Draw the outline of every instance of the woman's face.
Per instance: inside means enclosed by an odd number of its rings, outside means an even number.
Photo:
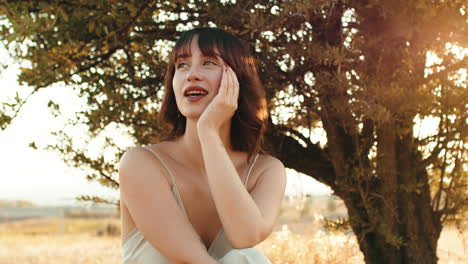
[[[191,42],[190,50],[191,55],[187,57],[179,57],[175,63],[175,71],[172,83],[177,105],[180,112],[187,118],[198,119],[210,102],[211,102],[218,92],[223,72],[224,62],[219,56],[213,57],[207,57],[203,55],[198,45],[198,36],[194,36]]]

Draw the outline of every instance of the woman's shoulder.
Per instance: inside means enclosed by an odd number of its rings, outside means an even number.
[[[163,156],[167,155],[165,149],[167,149],[167,145],[171,142],[167,142],[165,141],[159,143],[139,146],[135,146],[131,147],[125,151],[121,158],[121,162],[123,161],[127,161],[138,160],[142,158],[153,157],[155,157],[159,159],[159,156]]]
[[[284,170],[285,168],[281,160],[267,153],[260,153],[257,159],[256,164],[254,164],[254,170],[255,170],[259,173],[261,173],[267,170],[272,168],[280,170]]]
[[[276,165],[283,165],[282,161],[268,153],[259,153],[258,159],[257,162],[265,166]]]
[[[119,171],[123,170],[141,168],[141,166],[146,167],[149,162],[155,159],[154,154],[144,146],[135,146],[126,150],[122,156],[121,157],[119,163]]]
[[[148,148],[148,146],[134,146],[129,148],[125,151],[121,157],[120,162],[120,164],[124,163],[125,164],[130,163],[134,163],[139,161],[142,159],[147,159],[154,155],[151,152]]]
[[[163,143],[159,143],[155,144],[143,146],[135,146],[130,148],[125,151],[121,158],[119,162],[119,174],[130,174],[134,175],[136,171],[137,172],[141,172],[144,174],[148,175],[150,171],[159,171],[168,178],[166,166],[160,157],[164,154],[159,145]]]

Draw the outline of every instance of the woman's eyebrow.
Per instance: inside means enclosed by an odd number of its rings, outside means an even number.
[[[183,59],[185,59],[191,57],[189,54],[181,54],[177,55],[177,56],[175,60],[176,61]]]
[[[211,55],[207,55],[203,57],[208,58],[215,59],[219,61],[220,61],[223,59],[219,56],[221,55],[215,54]]]

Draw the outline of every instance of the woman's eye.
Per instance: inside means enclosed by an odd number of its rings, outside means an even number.
[[[188,64],[184,62],[180,62],[182,63],[177,64],[176,68],[178,69],[183,67],[187,65]]]
[[[209,64],[213,65],[217,65],[217,63],[213,61],[207,60],[207,62],[206,60],[204,64],[207,65],[211,65]]]

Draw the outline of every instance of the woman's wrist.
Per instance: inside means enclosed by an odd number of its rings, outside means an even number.
[[[219,128],[216,128],[211,126],[199,124],[197,124],[197,131],[199,135],[207,134],[216,134],[218,132],[219,134]]]
[[[206,129],[198,129],[198,137],[200,141],[206,140],[210,141],[211,140],[215,137],[219,137],[219,133],[215,132],[217,131],[213,129],[204,128]]]

